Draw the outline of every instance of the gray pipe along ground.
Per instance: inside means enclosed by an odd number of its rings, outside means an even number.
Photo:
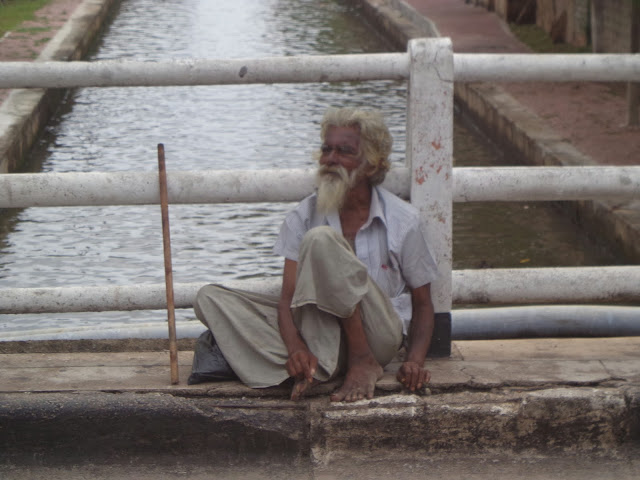
[[[600,337],[623,336],[640,336],[640,307],[566,305],[547,306],[508,307],[462,310],[455,310],[452,314],[452,339],[457,340],[470,340],[555,337]]]
[[[477,340],[525,338],[586,337],[640,336],[640,307],[569,305],[555,305],[465,309],[460,309],[452,311],[452,340]],[[79,327],[69,329],[61,328],[42,329],[29,331],[2,332],[2,341],[103,339],[146,338],[167,338],[168,332],[166,324],[158,322],[137,325],[125,324],[111,326],[107,328]],[[184,321],[177,324],[178,338],[197,338],[206,328],[198,321]]]

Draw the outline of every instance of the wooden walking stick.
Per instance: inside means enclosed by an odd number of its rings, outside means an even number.
[[[158,156],[160,197],[163,237],[165,277],[168,319],[171,383],[175,385],[179,383],[176,334],[175,315],[171,252],[167,186],[164,148],[164,144],[157,144]]]

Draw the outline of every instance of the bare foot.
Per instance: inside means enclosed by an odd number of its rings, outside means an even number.
[[[343,385],[336,392],[331,395],[330,399],[333,403],[341,401],[352,402],[365,398],[369,399],[373,398],[375,386],[378,379],[382,377],[383,373],[383,369],[375,360],[372,356],[369,358],[355,362],[348,369]]]
[[[290,399],[294,401],[300,400],[305,394],[307,392],[314,386],[321,382],[315,379],[309,381],[305,378],[298,380],[296,380],[292,389],[291,395]]]

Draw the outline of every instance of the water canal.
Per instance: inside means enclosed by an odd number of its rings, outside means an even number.
[[[318,146],[318,122],[329,105],[351,105],[382,108],[395,139],[392,158],[397,165],[403,163],[406,90],[404,82],[380,81],[364,83],[158,88],[90,88],[74,91],[69,97],[32,154],[32,170],[47,172],[136,171],[157,170],[156,143],[165,143],[168,170],[297,168],[311,166],[311,151]],[[158,60],[192,57],[232,58],[319,54],[390,52],[390,46],[364,23],[358,10],[341,0],[231,0],[212,2],[205,0],[124,0],[91,60],[123,59]],[[163,283],[164,274],[159,206],[138,207],[32,208],[9,213],[0,220],[0,287],[41,287],[122,284]],[[454,268],[615,264],[618,260],[590,243],[562,214],[543,204],[455,204],[454,209]],[[235,205],[177,205],[171,207],[174,282],[221,282],[225,280],[280,275],[282,260],[270,252],[288,204]],[[21,330],[165,321],[165,312],[110,312],[106,313],[4,316],[0,320],[0,335]],[[456,165],[485,165],[510,163],[465,121],[456,120],[454,152]],[[177,311],[178,322],[194,318],[191,311]]]

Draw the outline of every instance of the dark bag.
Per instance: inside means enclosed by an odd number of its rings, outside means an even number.
[[[233,380],[238,378],[227,362],[217,344],[213,335],[209,329],[201,334],[196,343],[193,360],[192,371],[187,383],[190,385],[207,382]]]

